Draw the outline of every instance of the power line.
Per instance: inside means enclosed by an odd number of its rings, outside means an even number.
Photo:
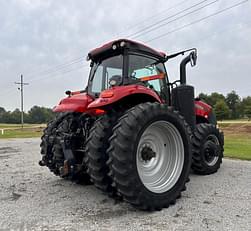
[[[68,72],[70,70],[80,69],[78,68],[67,69],[71,66],[69,65],[64,67],[63,67],[54,71],[49,72],[35,76],[33,77],[35,78],[30,79],[30,82],[38,81],[44,79],[46,79],[52,76],[61,74],[65,72],[65,71]],[[84,68],[90,66],[88,65],[84,65],[82,63],[80,67]],[[78,63],[80,63],[79,61]],[[75,64],[77,64],[76,62]]]
[[[37,75],[42,76],[57,72],[60,70],[65,69],[65,68],[76,64],[82,62],[82,61],[84,57],[85,56],[81,56],[79,57],[62,64],[56,65],[55,67],[47,69],[48,70],[41,71],[37,71],[39,72],[34,71],[29,74],[27,74],[28,77],[31,76]],[[198,3],[191,7],[186,9],[185,10],[189,9],[204,2],[208,1],[209,0],[204,0],[199,3]],[[174,8],[179,5],[180,5],[185,1],[181,1],[181,2],[168,9],[169,10]],[[138,25],[144,22],[145,21],[142,21],[138,23]],[[161,12],[165,12],[165,9],[164,11]],[[151,18],[150,16],[149,18]],[[137,31],[136,33],[138,33]]]
[[[44,71],[39,72],[37,72],[42,74],[37,74],[37,75],[41,76],[46,76],[59,71],[60,70],[65,69],[66,67],[74,65],[81,62],[84,56],[82,56],[77,58],[76,58],[67,63],[65,63],[58,65],[53,68],[48,69]],[[174,15],[170,16],[155,23],[146,28],[142,29],[144,30],[148,29],[151,27],[155,26],[155,28],[152,30],[157,29],[157,28],[156,28],[157,23],[162,22],[162,21],[179,14],[198,5],[203,3],[204,2],[208,1],[209,0],[204,0],[190,7],[185,9],[186,10],[181,11]],[[152,41],[162,36],[164,36],[170,33],[172,33],[182,29],[193,24],[197,23],[198,20],[195,20],[194,22],[187,24],[172,31],[170,31],[147,41],[148,42]],[[185,17],[185,16],[194,12],[209,5],[214,3],[220,0],[215,0],[215,1],[208,4],[207,5],[188,13],[182,16],[171,21],[171,22],[176,20],[180,19],[181,17]],[[167,23],[159,25],[158,28],[165,25],[169,23],[168,21]],[[142,30],[139,31],[134,33],[135,34],[139,34]],[[208,17],[203,17],[205,18],[200,19],[200,21],[201,21]],[[139,35],[134,37],[142,36],[143,34]],[[149,31],[149,32],[145,32],[147,33],[151,32]],[[142,23],[143,21],[139,22]],[[245,2],[249,0],[244,1]],[[210,17],[212,16],[207,16]]]
[[[23,117],[23,112],[24,114],[23,110],[23,106],[24,102],[23,97],[23,87],[24,85],[28,85],[30,83],[24,83],[23,80],[23,75],[21,75],[21,81],[19,82],[15,82],[15,84],[20,85],[20,88],[17,89],[20,90],[21,94],[21,125],[23,129],[23,122],[24,124]]]
[[[167,25],[178,20],[183,18],[189,15],[198,11],[211,5],[214,4],[220,0],[216,0],[214,1],[209,3],[194,10],[183,15],[181,15],[181,16],[167,22],[159,25],[157,25],[153,28],[145,31],[144,32],[137,35],[132,38],[134,39],[140,37],[157,29]]]
[[[80,66],[66,70],[63,72],[58,73],[54,75],[50,75],[44,78],[45,77],[41,77],[36,79],[33,79],[29,82],[33,82],[37,81],[36,82],[41,80],[45,80],[50,78],[50,79],[60,76],[58,75],[63,75],[73,71],[76,70],[81,69],[89,66],[84,65],[86,66],[80,65]]]
[[[78,63],[82,62],[82,61],[84,57],[85,56],[81,56],[66,63],[60,64],[56,66],[52,69],[48,69],[44,71],[40,71],[34,74],[34,72],[30,74],[26,75],[29,76],[38,75],[42,75],[42,76],[57,72],[62,69],[64,69],[69,66],[71,66]],[[169,18],[173,17],[181,13],[198,5],[204,2],[208,1],[209,0],[204,0],[196,4],[191,7],[184,9],[186,10],[181,11],[178,13],[169,17],[165,18],[165,20]],[[170,8],[169,7],[169,11],[172,7],[173,8],[179,5],[185,1],[183,1]],[[159,21],[157,22],[162,22],[163,20]],[[142,21],[138,24],[140,24],[144,21]],[[135,32],[138,34],[141,30],[139,32]],[[215,0],[218,1],[220,0]],[[163,10],[162,12],[164,12]]]
[[[220,34],[218,33],[222,33],[226,31],[233,31],[238,30],[249,29],[251,28],[242,28],[238,27],[241,25],[245,25],[247,26],[251,24],[251,21],[249,21],[243,24],[238,24],[234,27],[232,27],[224,28],[224,29],[217,32],[211,33],[209,35],[202,37],[201,38],[197,40],[196,38],[195,42],[196,40],[196,43],[201,41],[205,41],[212,37],[215,37],[213,36]],[[190,43],[190,45],[188,47],[192,46],[194,44]]]
[[[13,87],[8,87],[10,88],[7,88],[2,91],[1,90],[0,96],[2,96],[8,94],[9,96],[9,93],[13,92],[17,89]]]
[[[69,66],[73,65],[82,61],[85,56],[80,56],[80,57],[72,59],[67,62],[57,65],[51,68],[45,69],[47,70],[38,71],[34,71],[30,73],[27,73],[27,76],[40,75],[46,73],[46,74],[49,73],[56,72],[61,69],[65,67],[65,66]],[[179,2],[180,3],[174,5],[169,8],[158,13],[159,14],[169,11],[180,5],[185,2],[187,1],[186,0]],[[133,27],[134,27],[143,23],[147,20],[149,19],[153,19],[151,18],[157,14],[150,16],[144,20],[142,20],[135,25],[135,23]],[[206,1],[208,0],[203,0]],[[120,33],[122,33],[121,31]]]
[[[54,72],[68,66],[74,65],[74,64],[82,62],[84,57],[82,56],[83,57],[79,57],[71,60],[71,61],[61,64],[54,66],[54,68],[52,69],[50,68],[46,70],[39,71],[35,71],[31,72],[28,74],[26,75],[28,76],[32,76],[40,74],[45,74],[49,73]]]
[[[205,2],[209,0],[204,0],[202,1],[201,1],[183,10],[179,11],[179,12],[167,17],[156,22],[136,32],[129,35],[127,36],[130,37],[131,37],[141,33],[141,32],[145,32],[144,31],[149,29],[150,28],[155,27],[153,26],[157,25],[162,22],[166,21],[166,20],[174,17],[183,13],[184,12],[185,12],[199,5],[204,3]]]
[[[165,9],[162,11],[155,13],[155,14],[145,18],[145,19],[139,21],[133,24],[133,26],[128,26],[122,31],[117,34],[117,36],[119,36],[123,34],[125,31],[126,33],[128,29],[131,30],[134,28],[136,28],[140,25],[145,23],[147,21],[151,20],[155,17],[158,17],[159,15],[167,12],[188,1],[186,0],[184,0],[170,7]]]
[[[183,29],[194,24],[198,23],[207,19],[211,17],[215,16],[224,12],[231,9],[239,6],[249,1],[250,0],[246,0],[242,1],[228,7],[224,8],[221,10],[214,13],[208,15],[197,20],[195,20],[189,23],[175,29],[162,34],[151,39],[146,41],[146,43],[150,42],[163,37],[165,36],[173,33]]]

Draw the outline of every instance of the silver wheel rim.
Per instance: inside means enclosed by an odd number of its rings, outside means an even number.
[[[217,162],[219,158],[219,155],[215,155],[214,157],[208,160],[209,159],[205,158],[205,161],[208,166],[214,166]],[[212,135],[210,135],[207,137],[207,141],[211,141],[218,146],[220,146],[220,144],[219,140],[216,135],[210,134]]]
[[[179,178],[181,174],[183,168],[184,162],[184,147],[182,138],[177,128],[172,124],[166,121],[156,121],[146,128],[141,137],[138,145],[136,161],[137,165],[137,170],[142,183],[150,191],[156,193],[161,193],[165,192],[169,190],[175,185]],[[149,153],[154,153],[153,157],[145,159],[145,150],[153,150]]]

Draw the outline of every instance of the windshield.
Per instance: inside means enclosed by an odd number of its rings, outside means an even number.
[[[111,80],[115,81],[115,85],[118,85],[122,83],[123,67],[123,57],[122,55],[118,55],[106,59],[98,63],[94,63],[90,73],[90,77],[88,91],[90,93],[93,95],[98,96],[100,92],[111,87]]]

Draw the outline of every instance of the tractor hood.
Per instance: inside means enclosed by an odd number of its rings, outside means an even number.
[[[55,112],[76,112],[85,112],[88,106],[93,100],[93,98],[92,97],[85,93],[81,93],[81,94],[72,95],[68,97],[61,100],[59,104],[52,110]]]

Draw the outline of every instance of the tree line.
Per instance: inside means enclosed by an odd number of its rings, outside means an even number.
[[[225,96],[222,94],[215,92],[208,94],[200,93],[199,98],[207,103],[213,107],[215,113],[218,120],[229,119],[251,118],[251,96],[246,97],[241,99],[241,97],[234,91],[232,91]],[[52,109],[44,107],[37,106],[33,106],[29,111],[24,113],[24,123],[33,123],[35,124],[46,123],[54,118],[55,115]],[[13,111],[7,111],[2,107],[0,107],[0,123],[20,123],[21,112],[18,108]]]
[[[53,110],[49,108],[37,106],[33,106],[27,113],[25,111],[24,114],[24,123],[30,123],[37,124],[46,123],[53,119],[54,117],[55,116]],[[2,107],[0,107],[0,123],[13,123],[17,124],[20,123],[21,113],[22,112],[18,109],[13,110],[15,111],[7,111]]]
[[[222,94],[215,92],[212,93],[208,95],[203,93],[199,93],[199,98],[212,106],[218,120],[229,119],[233,119],[248,118],[250,121],[251,115],[251,96],[248,96],[241,99],[241,97],[234,91],[232,91],[225,96]]]

